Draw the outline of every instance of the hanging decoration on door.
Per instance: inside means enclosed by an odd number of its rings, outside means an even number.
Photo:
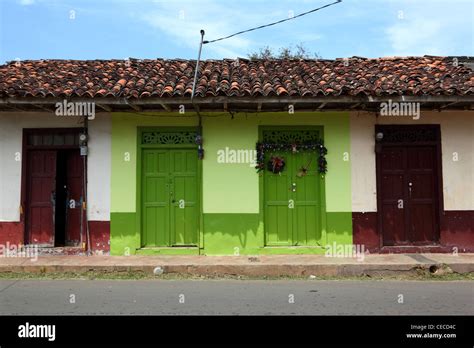
[[[321,140],[320,141],[302,144],[288,143],[274,143],[258,142],[256,145],[257,156],[256,163],[257,161],[256,167],[257,173],[263,171],[267,167],[268,171],[275,172],[270,168],[274,168],[273,163],[273,159],[279,156],[273,156],[266,166],[265,161],[265,155],[268,151],[275,152],[288,152],[295,153],[301,151],[309,151],[316,152],[318,163],[318,172],[324,175],[327,171],[327,161],[325,157],[328,151]],[[281,161],[277,161],[277,165],[279,169],[278,174],[284,169],[284,161],[281,157]],[[269,166],[271,162],[273,166]],[[283,165],[278,163],[283,162]]]
[[[273,173],[276,174],[278,174],[282,172],[285,166],[285,161],[283,157],[279,156],[272,156],[270,160],[267,164],[267,169]]]
[[[296,176],[300,178],[306,176],[308,173],[309,168],[311,163],[312,163],[313,158],[312,156],[306,166],[303,166],[301,167],[296,175]]]

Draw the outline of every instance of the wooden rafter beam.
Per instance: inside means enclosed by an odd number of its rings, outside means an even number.
[[[111,107],[107,105],[95,103],[97,104],[95,105],[105,111],[110,112],[112,112],[112,108]]]
[[[440,107],[440,109],[444,109],[451,106],[460,103],[456,101],[457,102],[453,102],[445,104]]]
[[[56,111],[53,108],[49,107],[39,104],[32,104],[32,106],[33,106],[44,111],[51,112],[49,113],[53,113]]]
[[[356,103],[354,104],[349,107],[350,109],[354,109],[360,106],[362,103]]]
[[[141,106],[137,105],[136,104],[131,102],[126,99],[124,99],[125,103],[134,110],[137,111],[142,111],[142,110]]]
[[[27,110],[20,108],[20,107],[9,104],[6,104],[2,106],[5,106],[7,108],[18,111],[23,111],[21,112],[27,111]]]
[[[136,111],[141,111],[143,110],[142,107],[139,106],[132,103],[129,103],[129,106]]]
[[[168,112],[171,112],[172,111],[170,107],[169,105],[168,107],[168,105],[161,102],[157,103],[164,109]]]

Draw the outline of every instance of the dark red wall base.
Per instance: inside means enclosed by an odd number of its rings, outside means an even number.
[[[21,222],[0,222],[0,244],[6,245],[8,241],[10,245],[24,245],[24,224]]]
[[[445,211],[442,215],[441,224],[440,244],[448,247],[451,249],[457,247],[459,252],[474,252],[474,211]]]
[[[365,213],[353,212],[352,214],[353,230],[353,244],[364,245],[365,249],[371,252],[377,252],[380,246],[380,238],[377,232],[377,212],[369,212]]]
[[[110,252],[110,221],[89,221],[89,230],[91,241],[90,245],[91,245],[91,251],[95,251]]]
[[[91,250],[95,252],[103,252],[105,253],[110,251],[110,221],[89,221],[89,230],[91,241]],[[0,244],[5,245],[8,243],[13,246],[23,245],[25,242],[25,237],[24,224],[21,222],[0,222]],[[73,248],[64,248],[68,250]]]
[[[357,212],[352,212],[353,228],[353,244],[364,245],[369,252],[382,253],[416,253],[437,252],[450,253],[457,250],[459,252],[474,252],[474,211],[445,211],[442,215],[440,226],[440,242],[438,246],[416,247],[380,247],[380,237],[377,231],[377,212],[371,212],[365,213]]]

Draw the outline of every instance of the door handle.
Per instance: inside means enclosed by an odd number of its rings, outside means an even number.
[[[412,184],[410,181],[408,184],[409,194],[410,198],[412,194]]]
[[[292,192],[296,192],[296,183],[292,183],[291,188]]]

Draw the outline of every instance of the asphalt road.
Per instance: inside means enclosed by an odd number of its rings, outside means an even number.
[[[40,315],[59,314],[67,315],[82,314],[109,314],[120,315],[124,314],[163,315],[181,314],[186,315],[216,315],[223,314],[236,315],[277,315],[281,314],[294,315],[336,315],[340,314],[367,315],[450,315],[461,314],[474,315],[474,282],[464,281],[437,282],[423,281],[347,281],[283,280],[279,281],[259,280],[248,281],[244,280],[0,280],[0,314],[26,314]]]

